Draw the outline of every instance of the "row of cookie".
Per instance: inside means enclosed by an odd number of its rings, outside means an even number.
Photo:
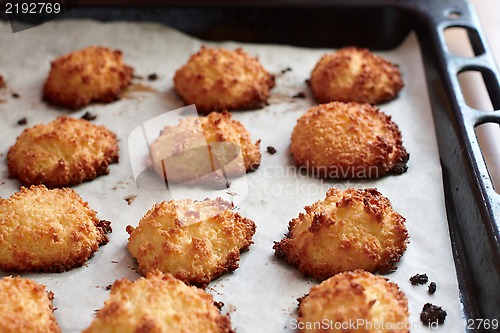
[[[307,275],[311,275],[321,280],[340,272],[364,269],[374,272],[391,270],[405,250],[408,236],[404,218],[393,210],[388,200],[375,190],[330,189],[325,199],[305,208],[306,212],[290,222],[288,236],[274,246],[277,256],[283,256]],[[128,248],[139,264],[139,270],[144,276],[157,270],[168,273],[187,283],[203,287],[226,271],[237,269],[240,253],[250,246],[255,229],[255,223],[230,210],[232,205],[220,199],[196,202],[186,199],[156,204],[141,220],[137,228],[127,226],[127,231],[130,235]],[[11,271],[62,271],[81,265],[96,251],[99,245],[107,242],[106,232],[111,230],[109,223],[97,219],[94,211],[71,189],[47,189],[43,186],[34,186],[29,189],[23,188],[8,199],[0,199],[1,235],[0,268]]]
[[[373,272],[386,272],[392,270],[405,251],[408,241],[408,234],[403,217],[392,209],[390,202],[375,189],[348,189],[344,191],[332,188],[327,193],[325,199],[305,207],[305,212],[290,222],[286,238],[274,245],[276,255],[297,266],[306,275],[322,280],[340,272],[363,269]],[[128,249],[139,265],[139,272],[144,274],[156,269],[172,274],[183,281],[203,288],[214,279],[226,272],[237,269],[241,251],[249,250],[256,227],[254,222],[233,211],[232,204],[219,198],[196,201],[189,199],[172,200],[154,205],[143,217],[136,228],[129,225],[126,229],[129,234]],[[111,232],[110,222],[98,219],[95,211],[72,189],[48,189],[42,185],[24,188],[7,199],[0,199],[0,269],[6,271],[29,272],[62,272],[82,265],[97,251],[99,246],[108,243],[107,233]]]
[[[389,173],[405,173],[409,155],[403,145],[400,131],[390,117],[369,104],[333,102],[312,108],[299,118],[291,136],[291,152],[298,166],[306,168],[313,176],[341,179],[364,178],[377,178]],[[103,126],[97,126],[86,120],[60,117],[50,123],[37,125],[24,130],[6,155],[10,177],[18,178],[23,186],[43,184],[49,187],[64,187],[78,184],[109,172],[108,165],[118,161],[119,155],[116,135]],[[205,117],[190,117],[179,120],[177,125],[165,127],[160,135],[151,145],[152,166],[161,178],[170,182],[184,182],[195,179],[205,182],[212,172],[231,163],[237,151],[241,151],[244,166],[236,165],[242,173],[258,169],[261,160],[260,141],[253,143],[248,132],[241,123],[233,119],[229,112],[213,112]],[[208,154],[178,154],[199,147],[198,136],[212,146]],[[236,144],[237,149],[231,146],[215,146],[216,141]],[[169,165],[167,176],[165,165],[167,158]]]
[[[110,296],[89,326],[82,333],[127,332],[185,332],[234,333],[229,315],[220,314],[224,303],[214,301],[213,297],[203,290],[188,286],[169,274],[153,271],[133,282],[126,279],[116,280],[112,286]],[[408,303],[404,293],[400,291],[397,285],[383,278],[361,270],[352,272],[340,273],[312,288],[308,294],[299,300],[298,317],[295,327],[301,332],[339,331],[353,327],[366,332],[380,332],[381,324],[384,331],[409,333]],[[53,313],[53,305],[54,293],[47,291],[45,286],[29,279],[17,277],[4,277],[0,282],[0,292],[3,296],[0,302],[0,328],[2,332],[29,333],[33,332],[60,333],[61,330]]]
[[[213,111],[251,109],[260,108],[266,104],[271,90],[275,84],[275,77],[264,69],[257,59],[252,57],[240,48],[233,51],[220,48],[202,47],[200,51],[192,55],[186,64],[177,71],[174,77],[174,85],[177,92],[186,104],[195,104],[200,112],[206,114]],[[73,109],[78,109],[92,102],[111,102],[119,98],[121,92],[130,85],[133,77],[133,69],[123,62],[121,51],[97,46],[92,46],[64,55],[52,62],[50,71],[43,89],[43,98],[51,104],[60,105]],[[309,82],[315,97],[320,104],[332,101],[355,102],[375,104],[393,99],[399,92],[403,86],[400,72],[397,66],[365,49],[353,47],[346,47],[334,53],[324,55],[319,61],[312,72]]]

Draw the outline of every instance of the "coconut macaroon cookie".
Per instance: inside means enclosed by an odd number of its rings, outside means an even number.
[[[181,281],[168,274],[164,275],[158,271],[149,273],[145,278],[140,278],[134,282],[124,279],[118,280],[113,284],[109,299],[105,302],[104,307],[99,310],[91,324],[83,333],[112,333],[116,332],[125,333],[155,332],[159,333],[173,332],[186,333],[190,332],[223,333],[235,333],[232,329],[229,316],[220,314],[220,310],[215,306],[212,296],[203,290],[186,285]]]
[[[198,111],[206,114],[213,111],[251,109],[263,107],[267,102],[270,90],[274,85],[274,76],[266,71],[257,59],[252,57],[240,48],[233,51],[219,48],[202,47],[200,51],[191,56],[187,63],[176,72],[174,79],[175,89],[186,104],[195,104]]]
[[[408,234],[405,224],[405,218],[394,211],[388,199],[384,197],[375,189],[359,189],[349,188],[343,191],[332,187],[326,194],[325,199],[305,207],[305,213],[300,213],[298,217],[290,221],[286,237],[274,245],[276,257],[284,257],[291,265],[296,265],[303,274],[322,280],[341,272],[358,269],[362,269],[373,272],[379,271],[383,273],[395,269],[395,265],[406,250],[408,241]]]
[[[320,103],[325,103],[333,101],[355,102],[375,104],[387,101],[395,98],[404,85],[401,76],[399,68],[383,58],[374,54],[366,49],[354,47],[347,47],[341,49],[334,53],[324,55],[319,61],[313,71],[309,82],[316,100]]]
[[[233,119],[231,113],[225,111],[221,113],[213,112],[205,117],[188,117],[181,120],[178,125],[165,127],[158,138],[151,145],[152,163],[156,173],[169,182],[177,183],[191,181],[202,183],[207,182],[219,182],[223,175],[219,172],[215,174],[210,173],[223,168],[226,174],[237,176],[257,169],[261,162],[260,140],[253,143],[248,132],[241,123]],[[242,160],[235,159],[241,153]]]
[[[64,55],[52,62],[49,74],[43,89],[43,96],[46,101],[52,104],[61,105],[73,109],[78,109],[92,102],[101,102],[108,103],[117,100],[123,89],[130,85],[132,79],[133,69],[125,64],[123,60],[121,51],[98,46],[90,46],[83,49]]]
[[[332,102],[311,108],[299,118],[291,136],[291,152],[298,166],[307,168],[313,175],[328,178],[344,179],[365,178],[377,178],[389,173],[398,174],[404,173],[407,169],[406,165],[409,155],[403,145],[402,137],[397,125],[385,114],[375,107],[367,104]]]
[[[107,233],[111,231],[110,222],[98,220],[95,211],[90,208],[74,190],[68,188],[48,190],[44,185],[27,188],[21,187],[20,191],[5,199],[0,198],[0,269],[6,271],[29,272],[62,272],[82,265],[98,250],[99,246],[108,243]]]
[[[407,298],[397,285],[383,278],[361,270],[350,272],[340,273],[317,285],[312,287],[309,293],[300,302],[298,313],[298,327],[300,332],[306,333],[323,332],[348,332],[352,332],[369,333],[409,333],[408,306]]]
[[[52,303],[54,296],[52,292],[47,292],[46,287],[30,279],[15,277],[4,277],[0,282],[0,312],[0,331],[3,333],[57,333],[61,332],[53,312],[53,307]]]
[[[49,123],[37,125],[24,130],[10,149],[7,156],[9,175],[16,178],[25,186],[43,184],[50,188],[70,186],[94,179],[98,176],[109,173],[109,164],[118,162],[118,148],[116,135],[105,127],[93,124],[85,120],[66,117],[60,117]]]
[[[194,201],[190,199],[164,201],[150,209],[141,220],[137,228],[127,226],[127,231],[130,235],[128,243],[128,249],[139,265],[139,271],[144,275],[156,269],[171,274],[184,282],[204,288],[211,281],[227,271],[232,271],[238,268],[240,253],[248,249],[253,242],[252,238],[256,228],[254,222],[233,211],[231,203],[218,198],[214,200]]]

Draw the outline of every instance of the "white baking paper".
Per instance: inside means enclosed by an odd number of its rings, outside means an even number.
[[[290,136],[297,119],[315,103],[305,82],[318,59],[332,49],[310,49],[273,45],[254,45],[229,42],[217,44],[230,49],[242,46],[249,53],[258,57],[266,69],[277,75],[276,86],[272,91],[270,105],[260,110],[233,113],[234,117],[245,125],[254,140],[261,139],[262,163],[258,170],[247,175],[248,192],[237,207],[241,214],[255,221],[257,229],[250,251],[242,255],[239,269],[211,283],[208,288],[216,300],[225,302],[224,310],[231,314],[232,322],[238,333],[279,332],[293,332],[298,298],[319,282],[305,278],[294,268],[274,257],[273,242],[280,240],[287,229],[288,222],[302,211],[304,206],[323,198],[329,187],[376,187],[390,199],[395,209],[406,217],[411,242],[396,271],[385,276],[400,286],[409,299],[411,332],[427,332],[429,328],[420,326],[419,315],[424,303],[429,302],[443,307],[448,313],[445,323],[436,332],[462,332],[464,325],[446,217],[440,163],[418,41],[413,32],[397,49],[379,54],[400,65],[405,85],[398,98],[380,106],[400,126],[405,146],[411,155],[408,172],[399,176],[388,176],[378,180],[344,181],[323,181],[295,173],[289,149]],[[203,42],[158,24],[134,23],[101,23],[89,20],[49,22],[42,26],[13,34],[6,23],[0,23],[0,71],[9,87],[0,91],[0,195],[7,198],[18,189],[19,183],[14,179],[8,179],[6,156],[8,149],[26,126],[17,126],[17,120],[26,116],[29,126],[48,122],[61,115],[82,116],[87,110],[98,116],[94,123],[105,125],[117,134],[120,140],[120,163],[110,166],[110,175],[73,187],[98,213],[99,218],[111,221],[113,229],[109,244],[103,246],[85,266],[60,274],[22,274],[46,285],[55,293],[55,313],[63,332],[78,332],[87,327],[110,293],[104,288],[119,278],[137,279],[136,265],[126,248],[128,234],[124,231],[127,225],[135,225],[153,204],[171,198],[166,190],[150,190],[136,187],[129,160],[128,137],[132,130],[146,121],[184,105],[174,92],[172,79],[175,72]],[[126,98],[108,105],[94,104],[76,112],[48,106],[41,100],[42,87],[52,60],[61,55],[89,45],[102,45],[123,50],[126,62],[135,68],[135,73],[142,76],[155,72],[159,78],[155,81],[137,81],[152,88],[127,93]],[[411,286],[407,279],[417,273],[426,273],[437,285],[437,293],[429,296],[426,286]],[[272,156],[265,151],[267,146],[274,146],[278,152]],[[307,99],[290,98],[300,92],[306,92]],[[123,199],[130,195],[138,195],[130,205]],[[12,92],[18,93],[20,98],[11,97]],[[281,74],[289,66],[291,70]]]

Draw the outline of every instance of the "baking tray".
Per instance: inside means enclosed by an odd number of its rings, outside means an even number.
[[[416,32],[420,43],[442,165],[448,220],[464,313],[467,319],[500,319],[500,195],[495,191],[479,146],[474,127],[487,122],[500,123],[499,111],[484,112],[470,108],[466,103],[458,81],[458,73],[467,70],[476,70],[482,73],[494,110],[500,110],[499,74],[473,8],[467,0],[401,0],[287,1],[283,0],[257,1],[142,1],[140,7],[133,1],[109,1],[80,1],[77,7],[67,13],[64,18],[91,18],[104,21],[119,20],[160,22],[199,38],[213,41],[230,40],[245,42],[284,44],[297,46],[337,48],[348,45],[356,45],[377,50],[394,49],[412,30]],[[450,27],[466,28],[475,56],[470,58],[461,57],[448,52],[443,31]],[[480,332],[488,330],[466,327],[465,332]]]

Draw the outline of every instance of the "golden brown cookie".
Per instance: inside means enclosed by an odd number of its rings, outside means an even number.
[[[127,231],[130,235],[128,243],[128,248],[133,257],[138,261],[140,271],[143,275],[156,269],[173,275],[184,282],[204,288],[211,281],[217,278],[225,272],[236,270],[241,252],[246,251],[252,243],[252,239],[256,227],[254,222],[233,211],[231,203],[218,198],[214,200],[194,201],[190,199],[174,200],[157,204],[141,219],[137,228],[127,226]]]
[[[284,257],[291,265],[296,265],[303,274],[322,280],[341,272],[358,269],[362,269],[373,272],[379,271],[383,273],[395,269],[395,265],[406,250],[408,241],[408,234],[405,224],[406,219],[393,210],[389,200],[381,195],[376,189],[359,189],[349,188],[343,191],[332,187],[327,193],[325,199],[305,207],[306,214],[301,213],[289,223],[288,233],[284,239],[274,245],[276,257]]]
[[[301,333],[328,332],[387,333],[409,333],[408,302],[403,292],[399,290],[398,286],[384,278],[361,270],[351,272],[339,273],[318,285],[312,287],[309,294],[300,301],[297,325]]]
[[[25,186],[43,184],[50,188],[70,186],[94,179],[98,176],[109,173],[109,164],[118,162],[118,148],[116,135],[103,126],[95,125],[85,120],[66,117],[60,117],[49,123],[37,125],[23,131],[15,143],[9,150],[7,157],[10,176],[17,178]]]
[[[53,312],[53,306],[52,301],[54,297],[53,293],[47,291],[45,286],[29,279],[17,277],[4,277],[0,282],[0,312],[0,331],[3,333],[57,333],[61,332]]]
[[[91,209],[74,190],[68,188],[48,190],[44,185],[27,188],[21,187],[20,191],[14,194],[8,199],[0,199],[0,269],[6,271],[29,272],[62,272],[82,265],[98,250],[99,246],[108,243],[108,238],[105,234],[111,231],[109,222],[99,220],[96,216],[96,212]]]
[[[396,97],[404,85],[401,78],[399,68],[383,58],[374,54],[366,49],[354,47],[347,47],[341,49],[334,53],[324,55],[319,61],[313,71],[309,82],[316,100],[320,103],[327,103],[332,101],[353,102],[376,104],[390,100]]]
[[[176,72],[174,79],[175,89],[186,104],[195,104],[198,111],[206,114],[212,111],[254,109],[265,105],[269,96],[269,91],[274,85],[274,76],[266,71],[257,59],[252,57],[240,48],[233,51],[219,48],[202,47],[200,51],[190,57],[187,63]]]
[[[117,100],[123,89],[130,85],[132,79],[133,69],[123,62],[121,51],[97,46],[90,46],[63,56],[52,62],[49,74],[43,89],[43,96],[46,101],[52,104],[61,105],[73,109],[77,109],[87,105],[92,102],[99,102],[108,103]]]
[[[225,111],[221,113],[213,112],[205,117],[190,117],[182,119],[177,126],[166,126],[160,135],[151,146],[152,163],[157,174],[172,183],[185,182],[192,180],[200,182],[210,181],[211,173],[223,167],[226,174],[239,176],[239,174],[257,169],[260,164],[261,156],[259,149],[260,145],[260,140],[253,143],[248,132],[241,123],[231,118],[231,113]],[[241,150],[243,161],[236,159]],[[238,162],[243,162],[243,166]]]
[[[298,166],[307,168],[313,175],[325,178],[347,179],[364,178],[377,178],[389,173],[398,174],[404,173],[407,169],[406,165],[409,155],[403,145],[402,137],[397,125],[385,114],[375,107],[368,104],[333,102],[311,108],[303,115],[298,120],[291,137],[291,152]]]
[[[165,333],[170,332],[187,333],[192,332],[215,333],[235,333],[232,329],[229,316],[220,314],[219,309],[215,306],[212,296],[203,290],[185,285],[184,283],[168,274],[164,275],[157,270],[148,274],[146,278],[140,278],[134,282],[124,279],[118,280],[113,284],[109,298],[98,312],[91,324],[83,333],[112,333],[116,332],[125,333]]]

